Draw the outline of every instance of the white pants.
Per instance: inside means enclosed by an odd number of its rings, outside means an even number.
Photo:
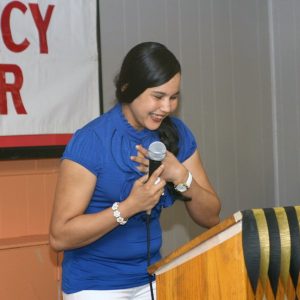
[[[86,290],[71,294],[67,294],[63,293],[63,300],[134,300],[151,300],[151,295],[150,286],[151,285],[147,284],[145,285],[133,288],[114,290]],[[156,285],[154,281],[152,284],[153,287],[154,299],[156,299]]]

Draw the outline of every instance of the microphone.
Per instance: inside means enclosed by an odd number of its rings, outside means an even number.
[[[167,149],[166,148],[166,147],[163,143],[159,141],[155,141],[150,144],[148,148],[149,166],[149,178],[157,168],[161,165],[161,161],[165,158]],[[148,210],[146,214],[151,215],[151,210]],[[156,184],[159,182],[160,178],[158,178],[158,180],[154,183]]]

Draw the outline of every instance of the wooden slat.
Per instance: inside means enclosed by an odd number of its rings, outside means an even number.
[[[32,235],[9,238],[0,239],[0,250],[16,248],[33,246],[38,245],[45,245],[49,244],[49,239],[47,234],[42,234],[44,235]]]
[[[171,300],[214,299],[255,299],[250,286],[244,261],[241,238],[241,232],[235,236],[210,250],[181,265],[179,265],[175,268],[157,276],[157,294],[158,300]]]
[[[202,243],[208,240],[217,234],[225,230],[235,224],[236,224],[239,219],[239,215],[237,212],[237,214],[226,219],[217,225],[198,236],[176,250],[158,262],[152,265],[148,268],[148,272],[151,274],[155,273],[158,269],[169,263],[175,259],[188,252]]]

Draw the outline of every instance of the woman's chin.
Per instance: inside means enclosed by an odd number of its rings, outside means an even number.
[[[157,130],[160,126],[162,122],[161,120],[160,122],[154,121],[150,121],[152,122],[147,122],[145,125],[145,127],[149,130]]]

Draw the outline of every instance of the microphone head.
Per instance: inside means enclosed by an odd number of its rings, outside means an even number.
[[[156,142],[153,142],[149,145],[148,152],[149,159],[156,161],[161,161],[165,158],[167,149],[166,150],[166,146],[163,143],[159,141],[154,141]]]

